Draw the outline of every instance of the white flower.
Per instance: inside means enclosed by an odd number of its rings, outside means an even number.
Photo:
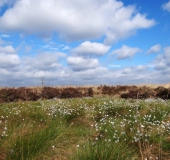
[[[141,125],[142,128],[144,128],[144,125]]]

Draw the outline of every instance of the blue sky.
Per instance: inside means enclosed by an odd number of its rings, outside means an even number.
[[[154,2],[151,0],[146,1],[140,0],[92,0],[81,1],[79,0],[25,0],[0,0],[0,86],[4,86],[8,87],[15,86],[41,86],[41,77],[44,77],[44,85],[49,86],[74,85],[97,85],[104,84],[109,85],[142,84],[157,84],[170,82],[170,0],[162,0]]]

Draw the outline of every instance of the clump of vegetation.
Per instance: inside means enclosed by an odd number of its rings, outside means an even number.
[[[151,98],[142,100],[138,99],[102,98],[89,98],[73,98],[67,99],[37,100],[39,101],[4,103],[0,104],[0,159],[9,160],[18,160],[59,159],[63,160],[68,159],[81,160],[90,159],[119,159],[126,160],[133,159],[137,160],[144,159],[148,159],[170,160],[170,154],[170,104],[170,100],[155,99]]]
[[[130,98],[133,99],[140,99],[153,98],[170,99],[170,88],[165,88],[161,86],[156,88],[151,88],[144,86],[138,87],[140,86],[120,86],[122,85],[114,86],[108,86],[104,85],[102,86],[98,86],[95,90],[95,87],[51,87],[31,88],[27,88],[23,87],[17,88],[6,88],[0,89],[0,103],[6,102],[21,101],[35,101],[39,99],[54,99],[58,98],[63,99],[71,98],[92,97],[112,96],[116,97],[120,97],[126,99]]]

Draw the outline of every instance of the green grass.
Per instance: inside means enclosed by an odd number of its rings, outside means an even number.
[[[86,144],[86,145],[82,147],[77,151],[76,156],[71,159],[76,160],[101,160],[126,160],[138,158],[137,157],[135,154],[135,151],[129,146],[125,143],[119,143],[109,142],[109,145],[107,141],[99,141],[95,143],[94,142],[90,142]]]
[[[105,98],[91,98],[55,100],[40,100],[36,102],[24,102],[6,103],[0,104],[0,159],[9,160],[49,160],[53,159],[70,160],[128,160],[155,159],[166,160],[170,159],[170,106],[170,101],[166,101],[159,99],[135,100],[127,100],[115,98]]]

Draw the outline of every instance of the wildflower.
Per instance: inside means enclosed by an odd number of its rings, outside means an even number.
[[[118,138],[115,142],[115,143],[119,143],[119,139]]]
[[[142,128],[144,128],[144,125],[141,125]]]

